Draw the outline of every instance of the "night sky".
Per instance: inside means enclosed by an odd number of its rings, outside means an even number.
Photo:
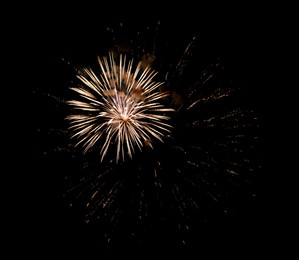
[[[263,120],[262,105],[263,87],[258,77],[259,32],[256,28],[255,19],[242,8],[237,12],[209,9],[208,13],[200,8],[191,12],[185,9],[175,12],[156,12],[150,8],[142,11],[113,12],[109,15],[102,9],[87,17],[84,7],[81,13],[64,10],[53,12],[40,12],[36,17],[34,24],[42,23],[41,30],[36,29],[32,49],[36,61],[31,73],[39,73],[30,88],[33,99],[32,145],[33,155],[33,165],[28,175],[21,178],[26,184],[26,193],[21,200],[25,203],[24,231],[19,238],[21,243],[30,240],[29,252],[38,248],[43,255],[58,255],[58,251],[74,257],[78,253],[100,255],[103,249],[144,249],[143,253],[158,249],[195,249],[198,254],[223,248],[228,252],[234,251],[235,246],[251,252],[260,247],[265,233],[264,227],[263,183],[262,134]],[[237,124],[249,124],[241,131],[250,138],[237,144],[245,151],[240,157],[229,151],[216,148],[224,134],[218,127],[201,129],[193,128],[195,120],[203,120],[195,113],[178,113],[175,118],[176,127],[175,138],[167,141],[165,146],[158,144],[156,150],[138,154],[132,162],[118,166],[107,164],[101,165],[96,158],[96,153],[83,155],[70,139],[65,118],[69,111],[64,102],[70,98],[69,86],[75,81],[76,70],[88,66],[96,66],[96,56],[106,55],[108,50],[119,46],[133,50],[135,56],[155,47],[157,59],[156,68],[163,76],[168,71],[173,74],[168,84],[187,102],[188,93],[179,89],[182,84],[189,86],[200,77],[199,71],[215,72],[215,81],[211,84],[239,89],[228,101],[220,101],[215,105],[208,102],[201,109],[207,118],[230,110],[234,105],[243,111],[253,111],[251,115],[242,119],[237,117]],[[113,177],[105,179],[108,186],[120,178],[124,184],[119,196],[109,210],[99,212],[100,222],[93,216],[90,224],[84,224],[85,206],[90,197],[88,190],[92,185],[83,186],[88,193],[76,200],[76,191],[64,196],[70,187],[86,174],[92,176],[104,169],[111,169]],[[185,168],[187,161],[199,161],[198,156],[210,155],[202,158],[204,164],[212,154],[214,159],[223,162],[209,168],[203,168],[208,184],[201,185],[194,169]],[[185,68],[186,73],[180,79],[176,76],[175,65],[194,36],[197,36],[189,58],[192,66]],[[160,208],[153,184],[154,180],[150,175],[157,164],[161,160],[160,177],[165,188],[159,195],[164,206]],[[240,177],[235,179],[220,174],[225,171],[230,160],[240,164]],[[146,195],[143,201],[147,206],[148,213],[138,211],[138,193],[143,189]],[[186,206],[185,219],[176,209],[183,205],[191,205],[192,198],[201,205],[199,210]],[[182,183],[180,178],[173,177],[174,172],[188,173],[191,187]],[[181,187],[181,199],[176,200],[170,196],[172,184]],[[185,158],[171,151],[178,144],[186,150]],[[137,189],[140,170],[149,176],[142,175],[142,188]],[[192,154],[191,144],[201,147],[200,152]],[[119,223],[114,227],[110,217],[117,214]],[[219,202],[213,203],[207,194],[214,194]],[[224,69],[217,70],[211,64],[222,64]],[[143,219],[142,224],[138,222],[139,213]],[[157,159],[147,160],[147,155]],[[106,28],[115,28],[112,33]],[[206,96],[212,94],[207,89]],[[250,118],[258,118],[257,123]],[[245,165],[244,158],[250,160]],[[190,228],[184,229],[184,224]]]

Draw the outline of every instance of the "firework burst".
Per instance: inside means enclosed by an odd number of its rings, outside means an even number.
[[[101,149],[101,159],[102,161],[111,145],[116,144],[116,163],[122,158],[123,162],[127,154],[131,159],[136,147],[138,147],[140,151],[144,145],[152,147],[152,137],[162,141],[163,133],[170,131],[171,126],[165,122],[170,118],[164,113],[173,111],[173,109],[165,108],[159,101],[168,96],[167,92],[158,91],[162,84],[153,80],[157,73],[148,66],[144,67],[140,61],[135,69],[133,69],[133,59],[126,63],[126,56],[119,55],[119,63],[116,62],[112,51],[109,55],[109,61],[106,57],[98,59],[101,71],[100,78],[90,69],[84,69],[85,76],[81,74],[77,77],[84,83],[83,87],[71,88],[76,92],[85,100],[83,101],[74,100],[68,102],[78,114],[68,116],[67,119],[72,122],[70,128],[75,131],[74,137],[80,138],[77,144],[83,143],[85,153],[99,141],[103,139],[103,145]]]
[[[72,91],[63,92],[63,86],[69,85],[64,80],[59,84],[53,84],[46,95],[42,95],[56,114],[46,120],[47,128],[40,128],[39,135],[44,134],[47,146],[43,151],[53,170],[48,178],[53,178],[53,172],[66,178],[66,186],[61,192],[72,214],[79,223],[89,223],[97,234],[97,239],[111,245],[126,243],[136,245],[155,245],[168,243],[172,245],[190,245],[199,234],[206,240],[203,230],[228,220],[233,222],[239,209],[255,203],[260,194],[256,185],[261,168],[260,147],[260,119],[253,100],[247,97],[247,92],[215,52],[210,43],[194,34],[182,38],[176,29],[174,38],[169,33],[168,27],[159,22],[141,29],[134,21],[134,27],[126,27],[125,23],[105,27],[100,33],[102,39],[112,39],[99,57],[103,57],[112,49],[117,53],[98,60],[99,69],[84,69],[77,50],[69,64],[74,64],[70,79],[74,77],[74,66],[80,84],[72,85]],[[87,155],[77,154],[70,139],[69,127],[77,145],[82,146]],[[66,58],[62,64],[63,76],[66,71]],[[65,115],[70,124],[65,125]],[[132,57],[140,63],[134,64]],[[65,95],[70,101],[64,102]]]

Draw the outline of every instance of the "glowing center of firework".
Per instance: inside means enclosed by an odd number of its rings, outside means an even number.
[[[124,114],[121,114],[121,117],[124,122],[128,122],[129,120],[129,116]]]
[[[84,148],[84,153],[94,146],[98,143],[102,143],[102,147],[100,151],[101,161],[112,147],[116,147],[116,163],[120,158],[124,161],[128,155],[131,159],[136,147],[142,150],[143,145],[150,146],[152,138],[162,141],[165,132],[170,132],[171,126],[165,122],[170,118],[164,114],[174,109],[165,108],[159,101],[169,95],[168,93],[159,91],[159,87],[163,84],[160,82],[155,82],[153,79],[157,73],[148,67],[143,69],[140,61],[133,71],[133,59],[126,63],[126,56],[119,55],[119,63],[116,63],[114,56],[110,52],[108,61],[106,57],[98,59],[100,67],[100,73],[98,77],[92,69],[84,69],[85,75],[78,75],[78,78],[85,84],[82,86],[71,88],[80,95],[83,100],[73,100],[68,102],[74,109],[77,113],[66,118],[71,122],[70,129],[74,130],[74,137],[78,138],[77,145],[82,143]]]

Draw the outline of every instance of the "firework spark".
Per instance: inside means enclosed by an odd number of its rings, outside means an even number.
[[[126,63],[126,56],[120,54],[118,64],[113,52],[109,52],[109,57],[98,58],[101,74],[99,78],[92,69],[84,69],[85,75],[78,75],[78,78],[84,83],[84,87],[75,87],[71,89],[78,93],[84,99],[83,101],[73,100],[68,102],[78,113],[66,117],[71,123],[70,128],[76,131],[72,137],[77,137],[79,140],[76,145],[83,143],[85,153],[92,147],[95,146],[98,141],[103,140],[103,145],[100,151],[102,161],[106,155],[109,148],[112,144],[116,143],[116,163],[122,158],[124,162],[127,154],[131,159],[136,147],[141,151],[144,145],[152,147],[152,138],[155,138],[163,142],[164,133],[170,132],[171,125],[165,122],[170,119],[165,113],[173,111],[173,109],[164,107],[160,101],[169,95],[167,92],[159,90],[163,83],[154,81],[154,77],[158,74],[148,66],[143,69],[141,60],[135,69],[133,67],[133,58]]]

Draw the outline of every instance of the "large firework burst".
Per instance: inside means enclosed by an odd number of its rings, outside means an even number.
[[[83,69],[91,63],[73,62],[79,81],[83,85],[72,84],[74,92],[63,92],[64,81],[60,84],[53,84],[46,95],[39,96],[40,100],[46,99],[52,113],[47,118],[46,127],[39,129],[39,135],[44,135],[47,145],[43,150],[43,154],[52,170],[60,176],[66,176],[67,188],[62,191],[72,214],[81,223],[89,223],[95,231],[97,239],[111,245],[125,242],[135,245],[142,244],[155,245],[159,244],[184,245],[191,244],[201,236],[203,240],[207,239],[203,230],[221,223],[235,222],[242,207],[250,215],[250,205],[254,204],[260,194],[256,184],[261,169],[260,150],[260,119],[254,103],[241,81],[236,80],[216,54],[207,47],[204,36],[200,41],[196,34],[178,39],[180,34],[176,30],[174,38],[170,36],[168,30],[159,22],[155,22],[153,27],[147,26],[143,29],[127,26],[123,23],[105,28],[103,35],[111,40],[100,57],[104,57],[113,45],[115,51],[123,56],[111,56],[99,60],[100,69]],[[69,139],[69,129],[65,125],[65,115],[70,120],[72,133],[84,150],[92,152],[82,156],[81,149],[78,155]],[[64,98],[71,95],[75,95],[73,101],[65,102]],[[125,58],[130,57],[142,62],[135,66],[131,58]],[[67,70],[63,61],[62,69],[63,73]],[[114,161],[125,161],[118,164]],[[154,149],[144,149],[148,146]]]
[[[133,63],[133,59],[126,63],[126,56],[120,55],[118,64],[116,62],[112,51],[109,55],[109,61],[106,57],[98,59],[101,70],[101,74],[99,78],[92,69],[84,69],[86,76],[78,74],[78,78],[83,82],[85,87],[71,88],[82,96],[86,101],[69,101],[68,103],[80,113],[66,117],[72,122],[72,127],[76,132],[73,137],[80,137],[79,143],[83,142],[85,147],[85,152],[94,145],[102,138],[104,139],[101,151],[101,161],[107,153],[108,148],[115,142],[117,146],[116,158],[117,163],[121,156],[124,161],[127,154],[131,158],[136,146],[141,150],[143,145],[152,146],[152,137],[162,141],[163,133],[169,131],[170,125],[163,122],[169,119],[164,113],[174,110],[169,108],[164,108],[159,101],[169,95],[167,92],[161,92],[158,88],[163,84],[160,82],[155,82],[153,79],[157,73],[148,66],[143,69],[143,63],[140,61],[135,69],[132,69]]]

